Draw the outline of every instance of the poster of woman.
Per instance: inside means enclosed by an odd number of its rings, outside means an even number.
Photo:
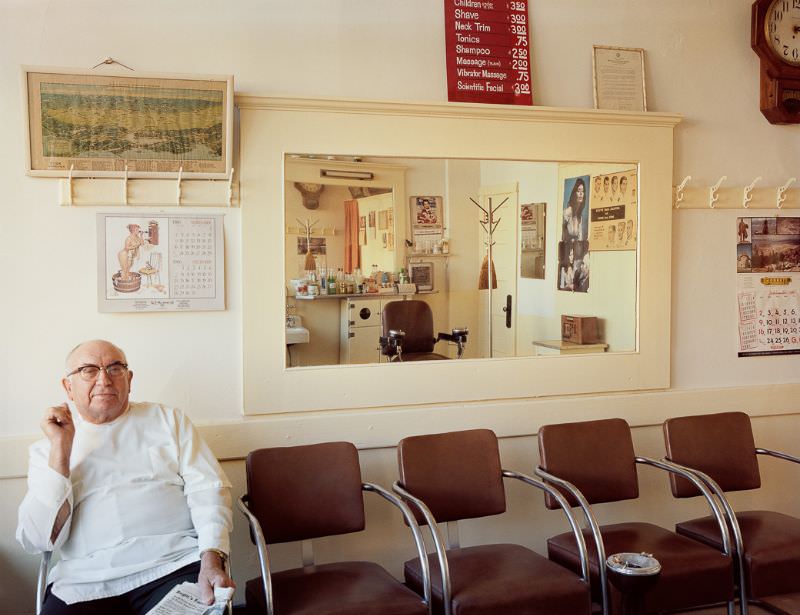
[[[588,239],[589,217],[589,199],[587,189],[590,179],[589,175],[564,179],[564,200],[562,222],[562,241],[583,241]]]

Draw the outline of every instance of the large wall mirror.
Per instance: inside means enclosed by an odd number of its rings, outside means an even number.
[[[674,115],[460,105],[423,105],[240,97],[242,189],[244,402],[246,414],[363,408],[665,388],[669,386],[669,349],[672,129],[680,119]],[[456,345],[444,339],[435,350],[444,360],[389,362],[379,349],[382,313],[389,303],[422,302],[433,316],[433,335],[467,326],[469,339],[459,360]],[[492,227],[490,263],[487,229]],[[564,335],[581,343],[564,344]],[[485,211],[495,211],[489,225]]]
[[[469,331],[461,357],[477,359],[636,351],[637,301],[638,172],[636,163],[578,163],[352,156],[290,153],[284,159],[285,252],[284,257],[287,306],[286,367],[366,364],[402,360],[403,356],[381,351],[380,338],[386,328],[383,310],[390,301],[422,301],[430,308],[433,326],[430,336],[465,328]],[[592,331],[580,331],[580,343],[563,340],[562,316],[579,315]],[[458,345],[446,339],[435,345],[435,351],[417,359],[458,358]],[[411,336],[427,326],[427,319],[411,319],[402,325]],[[489,228],[484,217],[492,209],[492,267],[488,268]],[[422,283],[403,285],[409,272],[424,271]],[[405,191],[405,203],[396,198]]]

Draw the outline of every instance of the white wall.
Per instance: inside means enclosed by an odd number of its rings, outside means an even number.
[[[19,458],[45,407],[63,399],[58,382],[64,353],[80,339],[108,336],[126,349],[135,370],[133,396],[182,406],[200,423],[240,421],[242,407],[240,210],[225,210],[227,311],[206,313],[109,315],[96,312],[94,207],[57,207],[58,181],[24,176],[19,68],[21,64],[90,67],[109,55],[140,71],[235,73],[237,92],[254,94],[429,101],[446,100],[442,4],[431,0],[322,0],[217,2],[177,0],[46,2],[42,0],[0,0],[0,249],[2,292],[0,299],[0,476],[5,495],[0,510],[0,601],[19,591],[8,612],[27,612],[31,600],[33,559],[22,556],[12,539],[15,509],[25,490]],[[800,128],[768,125],[758,110],[758,60],[749,47],[750,0],[604,0],[538,0],[531,2],[534,96],[537,105],[591,107],[591,44],[645,47],[649,108],[682,113],[686,118],[676,131],[676,182],[691,174],[696,185],[709,185],[727,174],[727,185],[745,185],[760,174],[764,185],[777,186],[795,174],[800,147]],[[697,412],[720,407],[740,408],[761,414],[755,424],[761,445],[798,451],[798,357],[735,358],[735,271],[732,241],[735,212],[682,211],[674,215],[672,345],[673,389],[666,393],[629,399],[561,400],[551,406],[522,402],[538,419],[500,429],[501,435],[518,435],[540,420],[577,420],[598,411],[614,414],[626,404],[643,404],[655,425],[670,411]],[[346,416],[299,434],[295,426],[307,423],[283,416],[261,428],[264,444],[326,438],[331,433],[361,433],[361,425]],[[524,514],[466,533],[464,543],[506,532],[539,545],[551,526],[527,534],[545,515],[537,505],[534,518]],[[799,513],[797,502],[786,498],[781,485],[799,479],[765,462],[764,504]],[[364,451],[364,473],[385,483],[394,477],[392,450]],[[527,467],[535,460],[531,438],[505,439],[502,449],[508,466]],[[237,517],[235,570],[241,582],[255,571],[241,521]],[[384,546],[380,537],[366,543],[346,542],[342,550],[373,549],[398,572],[401,555]],[[664,486],[647,482],[641,510],[671,521],[661,495],[647,494]],[[635,437],[647,453],[660,454],[657,428],[641,427]],[[215,451],[235,459],[242,453],[228,442],[214,441]],[[226,465],[242,492],[242,465],[237,461]],[[469,417],[483,402],[448,409]],[[432,431],[443,423],[425,425]]]

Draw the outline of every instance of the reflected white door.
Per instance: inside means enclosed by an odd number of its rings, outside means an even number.
[[[487,334],[482,337],[482,350],[491,350],[483,356],[500,357],[514,357],[516,353],[515,341],[516,315],[517,248],[518,192],[517,183],[493,186],[481,186],[480,197],[481,206],[487,211],[493,210],[494,230],[492,236],[492,259],[494,263],[497,282],[497,289],[481,291],[481,323],[490,323]],[[491,293],[491,307],[486,306]],[[486,246],[484,242],[482,249],[486,254]],[[482,241],[488,236],[483,234]]]

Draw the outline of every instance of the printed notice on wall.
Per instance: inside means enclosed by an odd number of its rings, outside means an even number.
[[[225,310],[223,220],[221,215],[162,214],[101,214],[97,215],[98,259],[98,308],[100,312],[145,312],[217,310]]]
[[[739,340],[738,357],[792,354],[800,354],[800,218],[767,218],[738,218],[736,223],[737,243],[737,301]]]
[[[529,45],[528,0],[444,0],[448,97],[450,102],[465,102],[528,105],[532,105],[532,94],[530,72],[531,59]]]

